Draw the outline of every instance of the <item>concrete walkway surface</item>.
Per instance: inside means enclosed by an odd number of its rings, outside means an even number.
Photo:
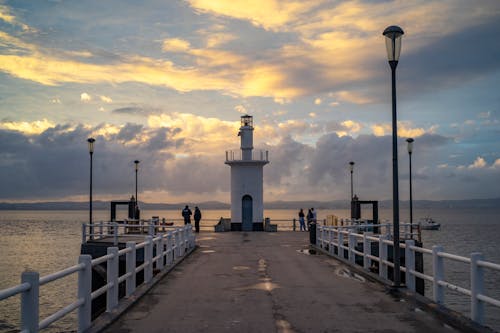
[[[414,303],[405,299],[398,299],[388,294],[382,285],[368,280],[354,273],[346,266],[338,261],[323,254],[311,255],[308,250],[308,232],[279,232],[275,233],[253,232],[211,233],[199,233],[197,242],[200,247],[154,287],[104,332],[239,332],[424,332],[457,332],[437,319],[433,314],[425,312]]]

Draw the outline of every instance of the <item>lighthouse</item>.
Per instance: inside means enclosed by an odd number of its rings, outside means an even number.
[[[245,115],[241,117],[241,125],[238,134],[241,140],[240,151],[226,151],[226,159],[225,164],[229,165],[231,169],[231,230],[254,231],[263,230],[263,224],[264,220],[263,213],[263,166],[269,163],[268,156],[268,151],[253,152],[253,116]]]

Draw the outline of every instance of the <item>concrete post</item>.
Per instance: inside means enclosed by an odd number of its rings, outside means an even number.
[[[415,292],[416,290],[416,280],[415,275],[410,271],[415,271],[415,252],[410,248],[415,245],[414,244],[414,240],[406,240],[405,243],[405,266],[406,270],[405,277],[405,282],[406,286],[410,291]]]
[[[151,236],[146,236],[147,245],[144,248],[144,260],[148,262],[144,269],[144,281],[145,283],[149,283],[152,279],[153,273],[153,264],[152,260],[153,256],[153,237]]]
[[[130,297],[134,293],[136,286],[136,271],[135,273],[136,265],[136,243],[132,241],[126,242],[126,247],[132,250],[126,254],[126,273],[131,273],[126,280],[126,297]]]
[[[293,231],[296,231],[296,220],[294,217],[293,222]]]
[[[329,244],[329,253],[332,255],[334,255],[334,228],[332,227],[330,227]]]
[[[108,255],[113,255],[113,258],[108,259],[107,264],[107,283],[111,285],[107,292],[107,296],[106,309],[107,312],[111,312],[118,304],[118,282],[119,266],[118,247],[110,247],[106,249]]]
[[[21,283],[28,283],[30,286],[29,290],[26,291],[21,294],[21,331],[34,332],[38,332],[39,322],[39,272],[23,272],[21,276]]]
[[[155,235],[155,227],[151,222],[148,227],[148,235],[153,236]]]
[[[363,235],[363,254],[364,252],[363,261],[363,266],[365,270],[369,270],[371,265],[371,259],[367,256],[371,254],[371,244],[370,240],[366,237],[373,235],[372,234],[371,232],[365,232]]]
[[[437,255],[439,252],[443,252],[443,247],[436,245],[432,247],[433,272],[434,278],[433,287],[433,291],[434,301],[440,304],[444,304],[444,287],[439,285],[439,281],[444,280],[444,265],[443,258]]]
[[[118,224],[117,222],[113,222],[113,233],[114,239],[113,243],[114,245],[118,245]]]
[[[86,236],[87,238],[86,229],[86,225],[84,222],[82,225],[82,244],[85,244],[86,242]]]
[[[483,254],[475,252],[471,254],[471,319],[479,323],[479,324],[483,324],[484,318],[484,302],[478,299],[478,295],[483,294],[484,290],[484,269],[477,264],[478,260],[483,260]]]
[[[166,263],[168,266],[172,264],[173,260],[173,251],[172,236],[172,232],[168,232],[167,235],[166,254]]]
[[[349,232],[348,239],[348,258],[349,262],[353,265],[355,264],[355,255],[353,251],[354,251],[355,247],[356,239],[353,233],[351,232]]]
[[[383,242],[389,238],[390,237],[386,234],[387,235],[380,235],[379,238],[379,276],[384,279],[387,280],[387,265],[383,262],[387,260],[387,255],[388,251],[387,250],[387,245]]]
[[[343,259],[345,259],[344,256],[344,249],[342,248],[344,243],[343,238],[342,228],[338,228],[338,256]]]
[[[164,266],[164,253],[165,243],[165,239],[164,235],[161,235],[160,239],[158,241],[156,250],[157,252],[157,257],[159,254],[159,258],[157,262],[157,267],[159,270],[163,270]]]
[[[79,264],[84,264],[84,266],[78,273],[78,299],[83,299],[84,303],[78,308],[78,332],[84,332],[90,327],[91,323],[91,317],[92,301],[91,297],[92,287],[92,257],[89,255],[79,255]]]

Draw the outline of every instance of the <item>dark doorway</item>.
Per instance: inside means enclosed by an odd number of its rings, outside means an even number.
[[[242,231],[252,231],[253,229],[253,204],[252,197],[249,195],[244,195],[242,199]]]

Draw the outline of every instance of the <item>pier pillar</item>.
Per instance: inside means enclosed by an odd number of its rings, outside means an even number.
[[[23,272],[21,278],[21,282],[29,284],[29,289],[21,294],[21,331],[38,332],[39,318],[39,272]]]

